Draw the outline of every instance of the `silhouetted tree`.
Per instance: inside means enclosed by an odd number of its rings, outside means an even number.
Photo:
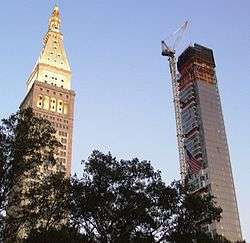
[[[49,122],[34,115],[30,108],[19,112],[2,121],[0,129],[0,230],[5,241],[14,242],[20,228],[24,228],[28,237],[27,242],[83,242],[120,243],[139,242],[148,243],[169,241],[180,242],[190,242],[195,239],[199,242],[210,242],[210,238],[202,232],[202,227],[207,224],[220,219],[221,209],[217,207],[212,196],[206,194],[202,195],[190,194],[187,188],[179,182],[175,182],[168,186],[162,181],[161,173],[155,170],[149,162],[136,159],[128,160],[118,160],[110,154],[104,154],[95,150],[84,164],[83,176],[79,177],[67,178],[63,172],[53,172],[52,167],[58,170],[55,155],[60,144],[56,138],[54,130]]]
[[[202,232],[201,226],[214,220],[220,220],[221,209],[216,207],[212,197],[208,195],[202,196],[191,194],[177,181],[170,186],[166,186],[162,180],[159,171],[155,171],[149,161],[140,161],[136,159],[126,161],[124,160],[119,161],[110,154],[106,155],[98,151],[94,151],[85,164],[85,168],[81,179],[74,178],[72,186],[71,211],[71,222],[73,227],[77,229],[83,229],[87,236],[92,240],[99,242],[140,242],[162,242],[167,240],[178,241],[192,239]]]
[[[70,182],[70,178],[66,177],[64,172],[55,172],[49,173],[45,175],[39,179],[30,184],[28,189],[24,196],[29,199],[29,202],[22,207],[26,209],[25,225],[29,230],[42,229],[43,232],[46,232],[46,230],[57,229],[66,224],[68,219],[69,211]]]
[[[180,182],[176,182],[172,184],[177,192],[177,203],[176,210],[174,213],[174,220],[172,223],[173,227],[169,230],[169,240],[176,242],[192,242],[191,239],[197,239],[203,237],[203,241],[205,240],[202,228],[206,225],[210,224],[214,221],[219,221],[221,217],[222,209],[215,206],[214,197],[209,194],[195,194],[189,193],[189,187],[183,186]]]
[[[88,237],[82,234],[81,234],[73,229],[65,227],[60,228],[62,229],[40,229],[39,231],[35,230],[31,231],[28,237],[24,242],[25,243],[92,243],[92,241],[88,240]]]
[[[22,110],[12,115],[7,119],[3,119],[0,128],[0,208],[1,232],[1,236],[10,240],[15,238],[20,226],[25,224],[30,212],[23,206],[30,202],[32,198],[27,198],[26,191],[33,183],[44,176],[41,172],[39,175],[39,170],[42,166],[44,171],[46,171],[48,167],[54,166],[56,161],[54,157],[56,150],[60,145],[55,136],[55,130],[47,120],[36,117],[30,108],[25,110]]]

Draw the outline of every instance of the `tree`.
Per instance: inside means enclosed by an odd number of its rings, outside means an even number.
[[[214,221],[219,221],[221,217],[222,209],[215,206],[216,204],[212,195],[208,194],[193,194],[189,193],[189,188],[179,182],[175,182],[172,184],[177,191],[177,203],[174,220],[172,225],[173,225],[169,232],[169,240],[176,242],[192,242],[192,239],[197,239],[201,238],[201,242],[204,242],[207,237],[203,233],[202,228],[206,225],[210,224]]]
[[[27,243],[46,243],[50,242],[63,243],[93,243],[87,239],[89,238],[73,229],[65,227],[60,228],[62,229],[54,229],[42,230],[40,229],[39,231],[35,230],[31,231],[28,237],[24,242]]]
[[[175,198],[174,196],[167,199],[164,198],[163,190],[169,190],[168,196],[175,192],[170,188],[165,188],[164,184],[161,180],[159,172],[155,172],[150,164],[146,161],[140,162],[136,159],[129,161],[118,161],[109,154],[105,155],[95,150],[86,163],[83,178],[79,180],[75,178],[73,181],[73,189],[71,202],[72,222],[73,226],[79,228],[83,228],[90,238],[102,242],[129,242],[135,238],[152,238],[163,225],[159,222],[172,213],[170,205],[161,208],[156,205],[165,199],[170,204],[174,205],[174,200],[172,203],[170,198]]]
[[[27,213],[25,219],[25,226],[30,230],[28,231],[38,229],[44,232],[49,231],[52,229],[59,229],[67,223],[69,211],[70,179],[66,177],[65,173],[59,171],[46,174],[40,178],[34,180],[32,184],[30,184],[29,188],[24,195],[24,197],[29,199],[29,202],[25,205],[23,207]]]
[[[149,162],[136,159],[128,160],[118,160],[110,154],[104,154],[95,150],[84,164],[83,177],[66,178],[63,172],[54,173],[51,168],[58,170],[55,155],[60,144],[56,139],[55,131],[47,120],[36,117],[30,109],[20,111],[4,120],[0,126],[0,228],[5,242],[15,242],[20,232],[28,236],[27,242],[42,242],[46,239],[56,242],[64,242],[63,239],[68,239],[68,242],[115,242],[139,242],[148,243],[169,241],[184,242],[190,242],[193,238],[201,241],[206,237],[201,229],[203,225],[220,219],[221,208],[216,207],[213,197],[206,195],[197,195],[188,193],[188,188],[175,181],[171,186],[166,186],[161,177],[161,173],[155,170]]]
[[[25,207],[27,203],[31,201],[31,198],[27,198],[26,189],[33,183],[43,176],[43,174],[39,172],[41,168],[45,171],[50,167],[56,165],[56,160],[54,156],[56,150],[60,145],[55,136],[55,131],[49,121],[35,116],[30,107],[28,109],[19,111],[15,114],[11,115],[8,119],[3,119],[0,128],[0,205],[1,235],[6,240],[12,240],[16,237],[15,233],[19,231],[20,227],[26,223],[30,211]]]
[[[170,186],[166,186],[162,180],[159,171],[155,171],[148,161],[140,161],[136,159],[126,161],[124,160],[119,161],[110,154],[106,155],[98,151],[94,151],[85,164],[85,168],[81,179],[73,178],[71,197],[71,226],[76,229],[83,229],[87,236],[92,240],[96,242],[162,242],[168,240],[173,240],[181,242],[189,242],[197,235],[202,232],[201,225],[220,218],[221,209],[216,207],[212,197],[207,195],[203,196],[189,194],[181,184],[176,182]],[[189,241],[180,241],[184,239]],[[178,233],[179,239],[176,238]]]

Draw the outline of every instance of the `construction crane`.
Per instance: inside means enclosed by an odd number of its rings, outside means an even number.
[[[184,137],[184,135],[182,131],[181,116],[181,110],[178,85],[177,69],[176,56],[175,57],[176,52],[176,48],[187,29],[190,22],[186,21],[185,22],[185,23],[171,35],[165,40],[161,41],[162,56],[167,57],[168,57],[170,72],[172,83],[173,97],[175,113],[177,136],[178,147],[179,153],[180,167],[181,177],[184,181],[187,170],[187,167],[185,161]],[[172,46],[171,44],[170,42],[172,42]]]

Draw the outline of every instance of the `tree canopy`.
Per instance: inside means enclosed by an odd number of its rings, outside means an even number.
[[[188,193],[187,188],[183,187],[180,182],[175,182],[168,186],[163,182],[159,171],[155,171],[149,161],[139,161],[138,159],[126,160],[118,160],[110,154],[104,154],[98,151],[94,151],[84,164],[83,176],[79,179],[73,178],[72,183],[71,214],[71,218],[70,222],[72,227],[84,230],[91,239],[96,242],[163,242],[167,240],[173,240],[181,242],[184,239],[191,239],[202,233],[202,226],[213,221],[220,219],[221,209],[215,205],[213,197],[209,195],[196,195]]]
[[[34,115],[31,109],[18,112],[1,122],[0,129],[0,225],[1,237],[7,242],[15,242],[20,227],[24,227],[26,232],[26,242],[73,242],[113,243],[132,242],[191,242],[195,239],[199,242],[214,242],[209,235],[204,233],[203,227],[207,224],[220,219],[222,210],[217,206],[214,197],[208,194],[199,195],[190,193],[187,187],[177,180],[170,185],[166,185],[162,179],[160,171],[154,169],[150,162],[145,160],[141,161],[137,158],[129,160],[119,160],[110,153],[106,154],[94,150],[87,160],[82,162],[83,168],[81,176],[67,177],[64,172],[57,169],[53,172],[48,167],[57,168],[56,152],[60,145],[55,136],[55,131],[49,122]]]
[[[18,232],[20,226],[30,222],[29,217],[30,212],[31,212],[27,206],[33,199],[32,195],[28,196],[28,192],[26,189],[32,188],[34,183],[40,181],[45,176],[41,172],[41,167],[45,172],[48,167],[56,165],[56,160],[54,156],[58,147],[60,144],[57,140],[55,134],[55,130],[47,120],[36,117],[30,108],[28,109],[19,111],[15,114],[11,115],[8,119],[3,119],[0,126],[0,206],[1,234],[0,236],[6,239],[12,239],[14,236],[13,232]]]

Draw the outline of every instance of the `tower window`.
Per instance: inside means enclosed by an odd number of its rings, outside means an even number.
[[[64,103],[64,114],[67,115],[68,113],[68,108],[69,108],[67,103]]]
[[[62,113],[63,106],[61,105],[63,104],[62,100],[58,100],[57,103],[58,101],[57,105],[58,104],[57,108],[57,112]],[[60,119],[60,123],[62,120],[63,119]]]
[[[40,94],[37,98],[37,103],[36,103],[38,108],[42,108],[42,102],[43,96],[41,95]]]
[[[45,110],[49,110],[49,100],[50,100],[49,96],[44,96],[44,102],[43,107]]]
[[[45,75],[45,77],[48,77],[48,75]]]
[[[61,80],[61,82],[64,82],[64,80]]]

